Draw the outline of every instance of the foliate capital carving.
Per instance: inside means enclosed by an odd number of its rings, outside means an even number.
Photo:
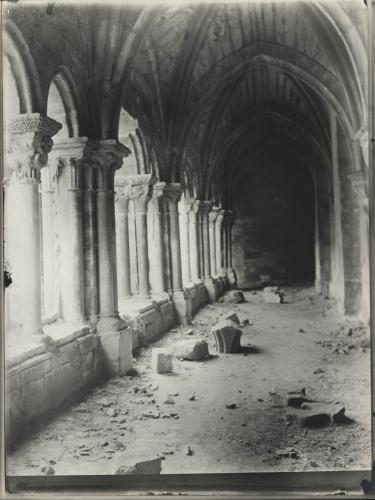
[[[75,138],[67,139],[57,141],[51,154],[51,162],[54,166],[56,170],[56,177],[61,173],[63,169],[66,169],[68,173],[68,181],[69,189],[77,189],[81,188],[81,185],[83,162],[85,155],[85,149],[87,142],[87,137],[79,137]]]
[[[182,188],[181,184],[177,183],[167,183],[164,189],[164,194],[166,201],[170,206],[169,209],[170,212],[172,207],[174,212],[174,208],[177,213],[177,205],[181,198],[182,192]]]
[[[40,132],[35,133],[31,131],[28,132],[13,134],[10,138],[6,159],[10,170],[13,170],[12,181],[21,182],[40,182],[40,169],[46,165],[48,160],[48,154],[52,148],[53,142],[50,136],[44,135]]]
[[[152,193],[152,186],[146,185],[135,185],[131,186],[124,186],[123,191],[124,196],[130,200],[134,200],[139,199],[143,201],[147,201],[147,202],[151,199]]]
[[[218,217],[219,213],[219,208],[217,207],[212,207],[210,212],[209,213],[209,220],[210,224],[215,224],[216,221]]]
[[[121,168],[123,162],[123,158],[127,157],[130,153],[130,151],[127,147],[115,140],[110,139],[106,140],[88,141],[85,149],[84,160],[85,164],[97,170],[97,190],[110,191],[114,189],[114,179],[115,171]]]
[[[208,216],[209,213],[212,208],[212,202],[210,201],[196,201],[195,204],[194,208],[196,211],[198,215],[202,215],[204,217]]]
[[[48,154],[51,150],[53,145],[52,137],[61,129],[62,125],[49,117],[40,115],[39,113],[20,114],[8,123],[8,137],[9,143],[6,160],[10,169],[14,171],[12,175],[12,181],[21,182],[40,182],[40,169],[47,164]]]
[[[196,200],[193,198],[189,198],[185,197],[182,201],[182,206],[184,211],[187,217],[188,215],[188,218],[193,211],[194,214],[193,210],[194,204]]]
[[[128,212],[129,210],[129,203],[130,199],[124,195],[124,193],[118,190],[115,190],[115,202],[116,210],[119,212]]]
[[[119,189],[122,189],[122,193],[128,200],[132,200],[134,204],[135,211],[139,213],[141,211],[143,212],[147,210],[147,205],[151,198],[153,193],[153,186],[157,181],[156,177],[152,174],[143,174],[141,175],[122,176],[122,181],[121,188],[119,185]]]

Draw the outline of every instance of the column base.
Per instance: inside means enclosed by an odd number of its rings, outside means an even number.
[[[208,298],[209,302],[215,302],[217,297],[217,293],[215,281],[212,277],[209,277],[204,279],[204,284],[207,290]]]
[[[126,321],[122,319],[118,316],[110,316],[106,317],[100,317],[96,325],[96,330],[98,334],[110,332],[117,332],[126,329],[127,325]]]
[[[192,318],[191,301],[190,296],[183,291],[174,291],[172,294],[172,298],[174,306],[175,311],[176,321],[185,325],[191,323]]]
[[[106,373],[111,376],[116,375],[124,375],[132,369],[133,365],[133,336],[131,328],[126,328],[119,331],[109,331],[100,333],[99,338],[104,359]]]
[[[232,268],[227,268],[226,273],[228,279],[228,283],[231,289],[232,288],[236,288],[237,286],[237,277],[234,269]]]

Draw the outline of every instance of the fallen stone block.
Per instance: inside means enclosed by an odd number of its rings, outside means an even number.
[[[240,325],[240,321],[236,312],[232,311],[225,315],[223,319],[232,321],[238,325]]]
[[[172,354],[164,348],[153,348],[152,351],[151,366],[153,370],[157,373],[168,373],[172,372]]]
[[[226,319],[216,324],[212,329],[216,344],[216,348],[218,352],[223,353],[234,353],[239,352],[240,348],[240,339],[242,334],[242,330],[238,326],[237,324],[230,320]]]
[[[302,404],[305,403],[311,402],[312,401],[306,398],[305,389],[298,391],[288,391],[284,397],[284,402],[285,406],[297,408],[301,407]]]
[[[207,342],[199,339],[189,339],[180,341],[174,344],[172,348],[173,354],[178,358],[195,361],[198,361],[207,358],[209,355],[208,345]]]
[[[160,474],[162,469],[161,464],[162,458],[157,458],[155,459],[147,460],[138,462],[134,465],[129,465],[125,464],[123,465],[119,465],[115,473],[113,474],[119,475],[142,474]]]
[[[340,404],[336,404],[316,402],[310,402],[301,404],[301,409],[309,411],[313,411],[317,412],[326,413],[329,415],[330,419],[333,423],[343,423],[348,420],[345,414],[345,407]]]
[[[322,427],[328,425],[331,421],[330,415],[325,408],[316,409],[287,408],[286,413],[286,418],[288,422],[294,422],[299,424],[305,427]]]
[[[299,458],[299,454],[298,451],[291,447],[290,447],[283,449],[275,450],[274,453],[277,457],[284,458]]]
[[[263,297],[266,303],[283,303],[283,296],[278,287],[274,286],[276,287],[265,287],[263,290]]]
[[[237,290],[231,290],[227,292],[223,298],[223,301],[227,303],[234,303],[236,304],[241,303],[246,301],[242,292]]]

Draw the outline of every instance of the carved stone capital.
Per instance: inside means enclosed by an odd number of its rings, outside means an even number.
[[[202,217],[203,219],[207,218],[209,213],[212,208],[212,202],[210,201],[201,201],[197,200],[194,205],[194,210],[196,211],[197,215]]]
[[[12,178],[12,182],[19,182],[23,183],[32,182],[38,183],[40,180],[40,169],[47,164],[48,154],[51,150],[53,145],[52,136],[56,134],[61,128],[61,124],[46,116],[43,116],[38,113],[32,113],[30,114],[22,114],[11,120],[8,125],[8,134],[7,138],[8,144],[6,158],[9,169],[13,171]]]
[[[65,169],[68,171],[68,189],[79,189],[83,186],[81,181],[82,177],[83,161],[85,157],[85,149],[88,141],[87,137],[79,137],[75,138],[67,139],[57,141],[50,156],[50,162],[56,170],[56,177]]]
[[[96,169],[96,173],[97,189],[101,191],[113,191],[114,187],[114,179],[115,171],[121,168],[124,158],[130,154],[130,150],[125,146],[116,140],[110,139],[106,140],[89,140],[86,145],[84,157],[84,162],[92,168]]]
[[[219,208],[217,207],[212,207],[208,215],[209,217],[209,223],[215,225],[215,223],[219,214]]]
[[[43,135],[39,133],[29,132],[21,134],[16,134],[11,137],[6,157],[9,169],[13,171],[12,178],[12,183],[14,181],[23,183],[28,182],[34,182],[38,183],[40,180],[40,169],[47,164],[48,154],[52,148],[53,142],[50,136]]]
[[[189,217],[192,212],[194,213],[193,210],[194,204],[196,200],[193,198],[189,198],[185,197],[182,201],[182,207],[186,216]]]
[[[217,231],[221,231],[222,223],[223,223],[224,215],[222,212],[223,211],[219,209],[215,224],[215,228]]]
[[[177,212],[178,204],[181,198],[182,192],[182,188],[181,184],[177,183],[167,183],[164,189],[164,194],[166,201],[168,205],[168,210],[170,211]]]
[[[115,200],[116,208],[117,212],[126,212],[126,214],[129,210],[129,203],[130,199],[124,195],[125,194],[117,190],[115,192]]]
[[[29,113],[25,114],[21,114],[16,117],[9,122],[8,127],[8,132],[12,135],[21,135],[31,133],[39,134],[43,136],[53,137],[62,127],[62,125],[51,118],[47,116],[44,116],[38,113]]]

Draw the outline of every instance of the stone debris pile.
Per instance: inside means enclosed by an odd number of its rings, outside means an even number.
[[[283,303],[284,299],[283,295],[277,286],[272,286],[268,287],[263,288],[263,297],[265,302],[268,303]]]
[[[289,391],[279,394],[275,393],[274,397],[279,407],[285,407],[285,420],[288,424],[295,423],[305,427],[314,428],[326,426],[330,424],[343,424],[352,422],[352,420],[345,415],[345,407],[338,401],[333,403],[329,402],[317,401],[307,398],[305,388]]]
[[[206,341],[200,339],[196,339],[192,339],[184,340],[174,343],[172,349],[173,353],[176,358],[185,360],[198,361],[208,358],[209,354],[208,345]]]

